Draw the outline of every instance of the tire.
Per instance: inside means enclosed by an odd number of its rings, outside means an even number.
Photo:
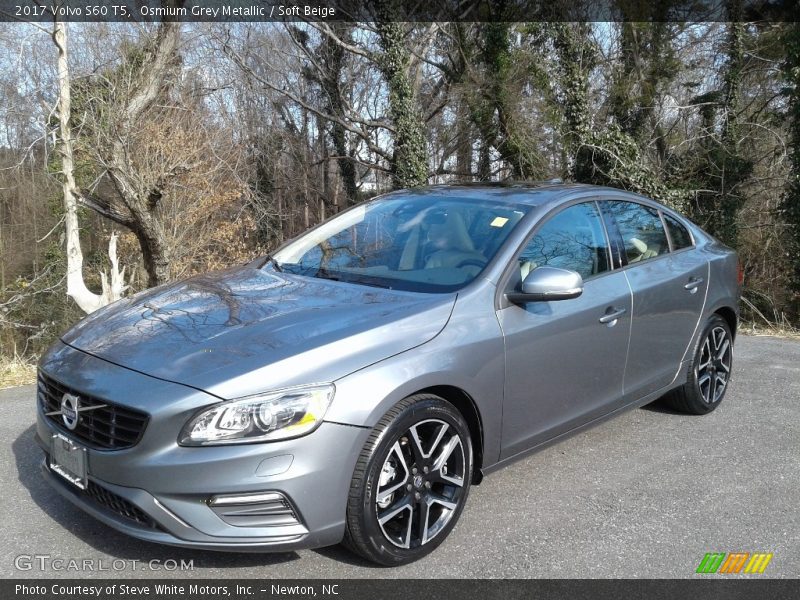
[[[696,415],[708,414],[717,408],[722,401],[730,383],[733,353],[733,337],[728,323],[716,313],[709,318],[698,339],[689,368],[687,383],[664,396],[665,402],[675,410]]]
[[[402,400],[389,411],[374,428],[358,459],[351,483],[348,500],[345,545],[368,560],[386,566],[399,566],[422,558],[441,544],[456,524],[466,502],[472,476],[473,454],[469,430],[462,415],[454,406],[436,395],[420,394]]]

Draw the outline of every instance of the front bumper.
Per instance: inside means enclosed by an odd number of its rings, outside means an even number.
[[[266,477],[254,475],[256,468],[269,458],[254,461],[246,455],[241,458],[243,468],[232,470],[233,461],[228,455],[224,461],[208,460],[206,467],[206,491],[200,493],[197,481],[186,480],[186,475],[192,471],[180,464],[162,465],[151,473],[145,468],[132,473],[121,455],[118,471],[124,471],[128,481],[137,477],[142,480],[142,487],[122,486],[97,476],[93,465],[96,454],[89,450],[89,492],[80,489],[49,469],[49,424],[40,420],[36,440],[46,453],[41,468],[45,478],[54,489],[78,507],[107,525],[130,536],[148,541],[178,546],[227,551],[285,551],[326,546],[340,542],[344,534],[346,501],[354,464],[348,456],[357,456],[369,432],[362,428],[325,423],[315,432],[303,440],[309,442],[302,455],[295,454],[291,466],[284,473]],[[277,519],[279,523],[254,527],[231,525],[208,503],[211,496],[272,491],[283,496],[292,508],[294,518]],[[167,477],[173,481],[172,490],[153,493],[145,487],[156,471],[158,478]],[[249,486],[238,477],[242,470],[250,470]],[[310,470],[303,467],[319,459],[319,466]],[[112,459],[108,455],[101,464],[108,466]]]
[[[176,443],[180,427],[198,407],[218,400],[199,391],[139,374],[62,345],[53,355],[58,359],[41,365],[47,374],[76,391],[108,398],[149,413],[150,419],[140,441],[130,448],[117,450],[87,449],[88,492],[82,490],[48,468],[51,437],[56,433],[72,438],[77,444],[88,446],[37,409],[36,439],[45,454],[42,470],[46,479],[60,494],[97,519],[126,534],[152,542],[215,550],[240,551],[283,551],[326,546],[340,542],[344,533],[347,498],[356,460],[371,431],[367,428],[324,422],[315,432],[300,438],[267,443],[183,448]],[[259,493],[286,500],[283,507],[273,504],[219,507],[209,505],[213,496],[246,496]]]

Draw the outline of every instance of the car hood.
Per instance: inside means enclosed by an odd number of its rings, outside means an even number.
[[[449,320],[456,294],[425,294],[392,290],[266,271],[246,265],[150,290],[117,302],[90,315],[63,336],[62,342],[101,359],[165,380],[194,387],[226,399],[291,385],[332,381],[378,361],[424,343],[436,336]]]

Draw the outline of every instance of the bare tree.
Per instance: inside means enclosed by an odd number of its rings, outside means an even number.
[[[97,294],[88,289],[83,278],[83,256],[80,240],[80,229],[78,221],[78,199],[80,195],[74,177],[73,149],[71,125],[71,86],[68,56],[67,25],[56,18],[51,36],[58,51],[58,96],[57,111],[59,119],[59,134],[57,147],[61,160],[62,185],[66,236],[67,268],[67,292],[84,312],[90,313],[104,305],[121,298],[126,288],[124,277],[124,266],[120,271],[116,253],[117,234],[112,234],[109,244],[109,257],[111,264],[110,281],[104,272],[102,276],[102,294]]]
[[[161,284],[170,278],[170,258],[165,227],[160,214],[161,202],[169,186],[197,165],[199,148],[195,145],[184,147],[170,144],[169,136],[164,134],[171,131],[182,110],[169,99],[170,87],[180,66],[178,51],[180,36],[180,23],[166,20],[158,25],[155,35],[139,45],[129,46],[118,68],[87,78],[80,90],[84,119],[82,123],[82,148],[99,168],[100,174],[92,185],[81,190],[81,202],[114,222],[131,230],[138,240],[150,287]],[[157,144],[150,143],[155,133]],[[103,186],[106,177],[109,185]]]

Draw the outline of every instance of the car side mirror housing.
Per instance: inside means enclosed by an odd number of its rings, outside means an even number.
[[[580,274],[571,270],[547,266],[542,266],[531,271],[525,278],[521,286],[521,290],[508,293],[507,297],[510,302],[521,304],[527,302],[562,300],[576,298],[583,293],[583,281]]]

